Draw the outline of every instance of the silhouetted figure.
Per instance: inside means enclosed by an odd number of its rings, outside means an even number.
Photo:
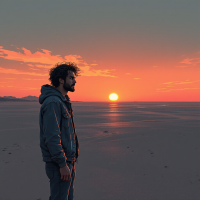
[[[50,181],[50,191],[51,195],[48,200],[74,200],[74,190],[75,168],[75,163],[77,160],[79,153],[79,146],[74,123],[74,119],[73,112],[69,97],[67,96],[68,91],[74,92],[75,90],[76,77],[80,71],[76,64],[72,63],[64,63],[62,64],[58,64],[50,70],[50,80],[52,86],[48,85],[43,85],[41,88],[41,94],[38,101],[42,104],[40,111],[40,145],[45,166],[46,173]]]

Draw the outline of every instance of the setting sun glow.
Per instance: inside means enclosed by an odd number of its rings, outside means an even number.
[[[112,101],[114,101],[118,100],[118,95],[116,93],[112,93],[109,95],[109,99]]]

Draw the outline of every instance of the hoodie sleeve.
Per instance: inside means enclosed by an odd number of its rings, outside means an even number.
[[[66,164],[65,160],[66,158],[64,151],[62,147],[61,140],[60,126],[61,116],[61,112],[60,108],[58,104],[54,102],[52,102],[45,106],[45,107],[43,111],[43,127],[44,137],[45,143],[52,157],[51,157],[54,162],[59,163],[57,164],[61,167],[64,167]]]

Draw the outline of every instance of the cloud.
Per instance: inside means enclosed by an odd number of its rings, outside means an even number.
[[[115,71],[113,70],[107,70],[109,69],[101,70],[96,70],[92,69],[88,66],[83,66],[85,67],[81,67],[81,76],[102,76],[113,77],[117,77],[113,75],[108,74],[112,71]]]
[[[192,81],[187,80],[185,81],[175,81],[163,83],[164,84],[169,85],[173,85],[184,84],[188,84],[193,83],[200,82],[200,80]]]
[[[60,55],[52,55],[52,52],[48,50],[44,49],[40,49],[34,53],[33,53],[29,50],[23,47],[21,48],[22,52],[19,51],[20,49],[16,47],[18,49],[16,53],[16,51],[8,50],[4,49],[3,46],[0,46],[0,58],[17,61],[23,62],[27,64],[30,67],[29,70],[35,70],[39,69],[48,70],[56,63],[61,62],[75,62],[81,70],[82,72],[81,76],[98,76],[115,77],[115,76],[110,74],[113,70],[106,69],[104,70],[98,69],[94,69],[91,66],[94,66],[99,65],[97,64],[92,64],[89,66],[82,58],[80,55],[66,55],[63,57]],[[10,73],[17,74],[23,74],[32,75],[45,76],[48,74],[43,74],[44,72],[40,73],[28,72],[24,72],[13,69],[5,69],[1,68],[1,72],[4,73],[8,73],[8,70],[10,70]]]
[[[78,55],[68,55],[63,58],[59,55],[51,55],[51,51],[44,49],[39,50],[41,51],[36,51],[35,53],[31,53],[31,51],[23,47],[21,48],[24,53],[18,52],[13,51],[4,49],[2,48],[4,47],[0,46],[0,57],[4,58],[5,59],[18,61],[22,61],[26,63],[38,63],[52,65],[58,62],[68,61],[75,62],[78,64],[83,61],[79,59],[82,57]]]
[[[23,78],[23,80],[31,80],[29,81],[38,80],[36,81],[41,80],[47,80],[45,79],[35,79],[27,78]]]
[[[15,69],[7,69],[0,67],[0,73],[11,74],[19,74],[17,75],[22,74],[27,75],[42,76],[48,76],[48,74],[44,74],[31,72],[22,71]]]
[[[14,86],[4,85],[5,86],[0,85],[0,87],[7,88],[11,88],[9,87],[16,88],[18,89],[16,90],[40,90],[40,88],[30,87],[20,87],[16,86],[18,87]]]
[[[157,66],[153,66],[153,68],[159,67]]]
[[[33,67],[29,68],[29,69],[39,71],[39,69],[35,68],[31,68]]]
[[[195,65],[200,63],[199,51],[198,53],[197,51],[196,56],[198,57],[189,58],[185,58],[183,61],[179,62],[187,65]]]
[[[28,87],[22,87],[24,88],[19,88],[17,89],[24,90],[40,90],[40,88]]]
[[[52,65],[38,64],[26,64],[32,68],[34,67],[46,69],[44,68],[49,69],[53,66]],[[34,69],[37,70],[39,69]]]
[[[167,83],[162,83],[165,84],[172,84],[174,82],[165,82]]]
[[[164,85],[166,85],[166,87],[164,87],[156,89],[158,93],[159,92],[167,92],[174,91],[183,90],[187,90],[191,89],[192,90],[196,89],[200,89],[200,80],[191,81],[187,80],[183,81],[174,81],[162,83]],[[186,85],[184,84],[191,84],[191,87],[187,87],[187,88],[182,86],[182,85]]]
[[[133,75],[130,73],[126,73],[126,75]]]
[[[200,87],[196,88],[183,88],[171,89],[163,88],[157,89],[157,92],[167,92],[176,91],[181,90],[179,91],[186,90],[200,90]]]
[[[133,78],[134,80],[138,80],[142,78]]]
[[[7,88],[10,87],[8,88],[13,87],[15,86],[4,85],[0,85],[0,87],[5,88]]]

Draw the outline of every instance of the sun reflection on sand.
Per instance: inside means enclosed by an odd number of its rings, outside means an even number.
[[[118,112],[120,112],[118,106],[118,104],[116,103],[113,103],[109,104],[109,106],[108,115],[106,116],[115,117],[122,115]],[[116,117],[115,119],[113,118],[111,118],[111,121],[115,121]]]
[[[118,106],[118,104],[116,103],[110,103],[109,106],[111,108],[117,108]]]

